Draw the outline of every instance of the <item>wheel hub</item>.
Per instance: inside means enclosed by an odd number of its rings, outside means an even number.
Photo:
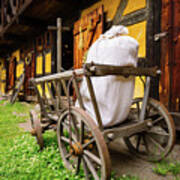
[[[30,132],[32,136],[36,136],[37,134],[36,130],[33,128]]]
[[[70,152],[74,155],[78,156],[82,155],[83,151],[83,149],[82,145],[78,142],[74,144],[73,144],[71,149]]]

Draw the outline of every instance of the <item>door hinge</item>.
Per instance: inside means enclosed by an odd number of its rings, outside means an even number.
[[[162,33],[158,33],[154,35],[154,41],[157,41],[161,39],[162,38],[166,37],[168,34],[168,32],[160,32]]]

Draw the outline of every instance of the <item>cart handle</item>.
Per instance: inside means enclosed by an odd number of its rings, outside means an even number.
[[[98,76],[115,75],[119,75],[127,77],[132,76],[147,76],[156,77],[156,76],[161,74],[161,71],[157,68],[159,67],[149,67],[145,68],[139,67],[124,66],[120,66],[106,65],[100,64],[88,63],[84,65],[85,73],[86,75],[91,76]]]

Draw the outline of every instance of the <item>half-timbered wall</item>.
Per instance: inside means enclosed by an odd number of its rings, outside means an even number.
[[[160,22],[161,6],[160,0],[155,1],[147,0],[121,0],[118,10],[115,17],[114,16],[113,24],[121,24],[126,26],[129,30],[129,35],[133,37],[138,41],[140,46],[139,49],[139,55],[138,53],[139,61],[139,65],[142,66],[148,66],[159,65],[159,57],[160,51],[159,42],[155,42],[154,40],[154,36],[155,34],[160,32],[160,28],[159,26]],[[136,82],[135,95],[136,97],[143,96],[144,92],[143,91],[143,85],[139,79],[140,78],[136,78]],[[151,96],[158,98],[158,80],[154,78],[151,84]]]
[[[157,0],[156,2],[149,0],[119,0],[111,1],[107,0],[103,0],[82,11],[82,16],[81,21],[89,14],[87,13],[93,12],[96,7],[104,5],[105,23],[104,21],[105,27],[104,31],[107,30],[106,27],[110,28],[110,25],[125,25],[129,30],[129,35],[133,37],[138,41],[140,46],[138,55],[139,59],[139,65],[142,66],[155,65],[159,65],[159,56],[156,56],[155,53],[160,52],[159,42],[154,42],[154,34],[161,32],[159,27],[160,21],[161,5],[160,0]],[[81,47],[82,36],[81,32],[79,36],[75,37],[74,46],[75,50],[74,51],[74,59],[75,61],[74,65],[77,69],[77,67],[81,67],[82,62],[78,65],[76,59],[84,59],[80,57],[84,55],[81,51],[77,54],[77,47]],[[136,80],[135,97],[143,96],[144,92],[143,85],[138,77]],[[153,80],[152,87],[151,95],[158,99],[158,80]],[[76,28],[76,22],[74,26],[74,32]]]

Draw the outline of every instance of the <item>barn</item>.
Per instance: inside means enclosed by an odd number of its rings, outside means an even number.
[[[180,77],[180,64],[178,52],[180,48],[179,33],[179,20],[180,2],[177,0],[159,0],[155,1],[147,0],[81,0],[77,1],[69,0],[64,1],[52,0],[2,0],[0,6],[1,17],[0,20],[0,95],[6,95],[10,94],[24,72],[25,78],[20,91],[19,96],[28,101],[34,100],[35,94],[28,80],[33,77],[39,77],[73,68],[81,68],[85,60],[90,46],[97,40],[99,36],[113,25],[125,25],[129,30],[129,35],[135,38],[140,43],[139,55],[139,67],[154,66],[158,66],[162,72],[161,77],[153,80],[151,88],[151,96],[163,102],[170,111],[180,112],[180,84],[177,82]],[[136,79],[135,97],[143,96],[143,86],[139,79]],[[43,87],[41,92],[46,92],[47,87]]]

